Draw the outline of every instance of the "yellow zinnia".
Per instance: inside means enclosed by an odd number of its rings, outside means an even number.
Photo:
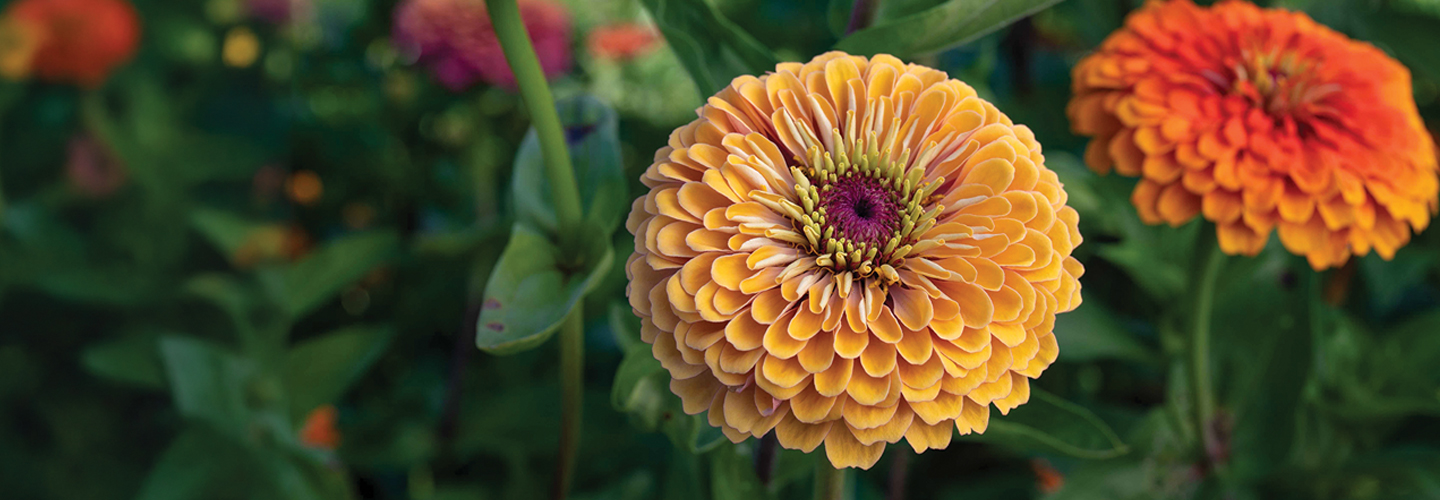
[[[1081,241],[1076,216],[1055,173],[1045,168],[1040,146],[1029,128],[1017,125],[968,86],[940,71],[881,55],[871,59],[832,51],[804,64],[786,62],[767,75],[738,77],[697,112],[700,118],[674,131],[642,178],[651,192],[635,202],[626,226],[636,237],[636,251],[627,264],[630,303],[643,321],[642,336],[672,377],[671,387],[691,414],[708,411],[709,420],[735,442],[775,430],[781,446],[810,452],[822,443],[835,467],[871,467],[886,445],[904,437],[916,451],[947,446],[956,427],[962,434],[985,431],[992,402],[1003,414],[1029,399],[1029,383],[1057,358],[1053,330],[1055,315],[1080,304],[1078,279],[1084,269],[1070,254]]]

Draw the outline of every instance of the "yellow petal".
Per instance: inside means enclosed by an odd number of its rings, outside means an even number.
[[[868,345],[860,357],[860,362],[866,373],[873,377],[883,377],[895,370],[897,352],[894,345],[881,342],[873,342]]]
[[[854,361],[847,359],[841,358],[833,360],[829,368],[814,375],[814,385],[817,392],[825,396],[837,396],[844,393],[851,380]]]
[[[914,413],[904,402],[896,405],[896,412],[882,424],[872,428],[849,427],[850,432],[854,434],[856,438],[861,444],[892,443],[899,441],[912,424]]]
[[[806,424],[801,422],[792,415],[788,415],[775,426],[776,436],[781,445],[786,448],[798,450],[808,453],[812,451],[822,442],[826,440],[826,436],[830,433],[833,422],[826,422],[815,424]]]
[[[916,453],[921,453],[928,449],[943,449],[947,447],[954,433],[955,426],[952,420],[945,420],[933,425],[922,422],[912,422],[905,435],[905,439],[912,447]]]
[[[920,330],[930,323],[933,318],[933,306],[929,296],[922,291],[901,286],[890,288],[890,294],[895,306],[894,313],[901,323],[911,330]]]
[[[834,429],[825,437],[825,448],[827,457],[835,468],[854,467],[862,469],[869,469],[878,461],[885,448],[885,443],[877,443],[870,445],[862,445],[848,429]]]

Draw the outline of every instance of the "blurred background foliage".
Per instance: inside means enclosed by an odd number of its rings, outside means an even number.
[[[137,57],[95,90],[38,82],[9,82],[0,87],[0,169],[5,203],[0,238],[0,497],[48,499],[537,498],[549,492],[560,421],[555,342],[510,357],[474,349],[485,284],[527,202],[512,195],[539,161],[522,142],[530,122],[512,89],[482,84],[452,92],[391,37],[396,3],[388,0],[292,0],[207,0],[191,2],[135,0],[143,32]],[[869,28],[845,38],[851,2],[844,0],[563,0],[573,62],[551,82],[559,96],[616,121],[569,129],[599,142],[629,184],[625,200],[644,192],[636,180],[667,135],[729,78],[838,47],[860,53],[888,52],[950,72],[1035,131],[1082,217],[1085,305],[1057,320],[1060,360],[1035,386],[1047,391],[989,434],[915,457],[898,444],[876,468],[858,475],[857,498],[942,498],[1440,498],[1440,233],[1425,232],[1388,263],[1373,255],[1320,275],[1273,243],[1255,259],[1230,258],[1221,280],[1215,326],[1223,474],[1204,467],[1193,429],[1177,312],[1188,298],[1198,223],[1176,229],[1144,226],[1128,201],[1132,180],[1092,175],[1078,159],[1084,140],[1070,134],[1064,112],[1072,64],[1117,27],[1139,0],[1005,1],[886,0]],[[756,464],[759,441],[732,444],[700,418],[683,415],[623,298],[623,268],[599,266],[586,299],[585,419],[573,497],[589,499],[790,498],[807,495],[816,457],[788,451]],[[1413,69],[1416,101],[1428,120],[1440,118],[1440,4],[1429,0],[1277,0],[1351,36],[1377,44]],[[619,230],[609,250],[619,262],[632,252],[633,238]]]

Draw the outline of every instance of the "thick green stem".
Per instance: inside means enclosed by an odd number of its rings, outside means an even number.
[[[567,259],[578,258],[581,213],[580,198],[564,132],[546,79],[530,40],[515,0],[486,0],[496,35],[513,73],[539,139],[556,215],[561,249]],[[565,321],[560,330],[562,405],[562,419],[556,476],[553,485],[552,498],[563,499],[568,494],[580,439],[582,417],[584,345],[582,312],[577,308]]]
[[[1194,299],[1191,318],[1190,365],[1196,429],[1207,460],[1214,456],[1219,444],[1215,434],[1214,417],[1216,404],[1212,383],[1210,354],[1211,348],[1210,335],[1217,278],[1225,260],[1225,255],[1219,248],[1214,238],[1214,229],[1208,227],[1201,230],[1205,236],[1197,248],[1197,268],[1191,282],[1191,291]]]
[[[557,217],[558,228],[562,239],[573,238],[579,228],[581,217],[580,197],[563,129],[547,82],[520,15],[516,0],[487,0],[487,5],[498,40],[513,72],[540,142]],[[566,251],[574,251],[574,245],[561,245]]]
[[[582,416],[584,379],[583,375],[584,353],[583,318],[582,312],[578,305],[562,325],[560,333],[562,404],[562,426],[559,438],[559,449],[556,478],[553,484],[552,499],[563,499],[569,490],[580,440]]]
[[[847,480],[847,469],[836,469],[824,456],[817,461],[815,483],[815,500],[849,500]]]

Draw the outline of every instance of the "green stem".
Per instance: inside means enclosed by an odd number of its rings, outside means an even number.
[[[561,249],[566,257],[578,257],[581,214],[580,197],[564,133],[551,92],[527,32],[515,0],[486,0],[487,6],[498,41],[513,72],[540,142],[556,215]],[[583,369],[584,345],[582,312],[577,308],[565,321],[560,332],[561,354],[562,418],[557,468],[552,498],[563,499],[568,493],[580,439],[583,392]]]
[[[584,379],[583,375],[584,353],[583,318],[581,306],[577,305],[576,310],[570,314],[561,327],[560,335],[562,400],[562,426],[559,438],[559,451],[556,475],[551,497],[558,500],[564,498],[569,490],[580,440],[582,416]]]
[[[1210,338],[1216,282],[1225,260],[1225,255],[1219,248],[1214,238],[1214,229],[1208,226],[1201,231],[1207,235],[1197,248],[1197,268],[1192,280],[1192,291],[1194,299],[1191,319],[1192,323],[1190,352],[1192,392],[1194,397],[1195,422],[1203,451],[1208,461],[1219,445],[1213,424],[1216,404],[1212,383],[1210,353]]]
[[[815,483],[815,500],[848,500],[850,497],[847,486],[847,469],[837,469],[824,456],[817,461]]]
[[[563,129],[555,107],[553,97],[521,17],[516,0],[487,0],[487,5],[498,40],[513,72],[540,142],[557,216],[558,229],[562,238],[574,238],[581,220],[580,198]],[[561,245],[564,250],[574,250],[573,246]]]

